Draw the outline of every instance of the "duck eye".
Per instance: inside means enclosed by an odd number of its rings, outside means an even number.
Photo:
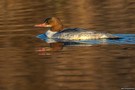
[[[52,23],[51,22],[51,18],[46,18],[44,22],[48,24]]]

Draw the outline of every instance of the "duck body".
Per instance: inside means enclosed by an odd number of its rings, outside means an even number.
[[[49,29],[45,34],[48,38],[55,39],[70,40],[87,40],[102,39],[116,39],[120,37],[118,37],[108,33],[104,33],[100,32],[87,30],[79,28],[67,28],[63,29],[63,25],[62,24],[58,18],[53,17],[51,18],[47,18],[43,24],[35,25],[38,27],[50,27],[50,31]],[[48,23],[49,21],[50,19],[50,23]]]
[[[118,37],[111,35],[113,34],[98,32],[94,31],[90,31],[79,28],[67,28],[63,30],[54,34],[51,38],[56,39],[72,40],[86,40],[101,39],[106,39],[111,38],[109,39],[116,38]]]

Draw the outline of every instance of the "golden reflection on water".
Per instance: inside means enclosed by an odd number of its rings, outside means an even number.
[[[73,47],[75,46],[64,46],[60,43],[54,44],[48,44],[36,38],[37,34],[47,31],[43,29],[38,29],[33,27],[34,24],[44,21],[44,18],[50,16],[57,16],[62,19],[62,21],[66,27],[77,27],[91,29],[99,31],[103,31],[113,33],[135,33],[134,18],[135,18],[134,13],[135,4],[134,0],[108,0],[104,1],[88,0],[54,0],[40,0],[42,1],[30,0],[25,1],[19,0],[1,0],[0,3],[0,66],[0,90],[63,90],[120,90],[121,88],[128,87],[135,88],[135,71],[134,67],[135,59],[134,53],[135,53],[135,45],[107,45],[81,46]]]

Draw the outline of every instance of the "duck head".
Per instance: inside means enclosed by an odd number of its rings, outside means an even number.
[[[34,26],[37,27],[49,27],[51,31],[57,32],[63,30],[63,26],[62,23],[59,18],[53,17],[48,17],[50,18],[46,18],[42,24],[38,24]]]

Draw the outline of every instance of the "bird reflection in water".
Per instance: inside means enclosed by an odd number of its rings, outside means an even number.
[[[49,45],[49,46],[42,47],[38,47],[36,51],[38,52],[38,55],[51,55],[51,53],[62,50],[63,49],[63,45],[65,44],[58,42],[54,42],[56,43],[45,43]]]

